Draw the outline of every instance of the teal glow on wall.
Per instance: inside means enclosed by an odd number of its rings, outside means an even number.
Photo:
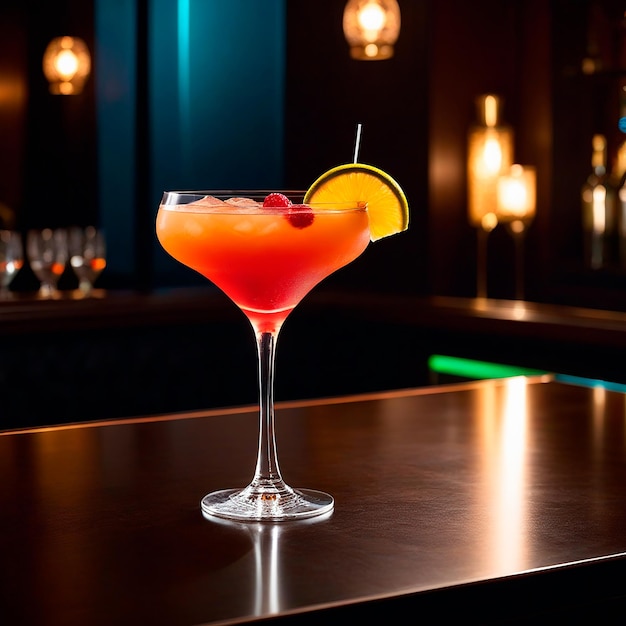
[[[273,0],[178,0],[153,0],[155,9],[152,13],[150,50],[151,128],[155,207],[164,189],[236,189],[280,187],[282,183],[284,56],[284,2]],[[157,272],[174,271],[175,265],[157,246],[155,253]]]
[[[150,144],[150,201],[155,215],[162,192],[168,189],[215,188],[279,188],[283,183],[283,111],[285,56],[285,0],[151,0],[148,4],[148,65]],[[135,156],[134,133],[136,86],[136,26],[137,0],[96,0],[97,80],[101,206],[102,221],[109,238],[115,238],[109,254],[109,271],[133,271],[133,217]],[[190,273],[162,251],[154,237],[154,264],[157,283],[185,282]]]

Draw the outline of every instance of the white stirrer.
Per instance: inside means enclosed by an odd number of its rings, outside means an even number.
[[[358,155],[360,144],[362,125],[360,122],[358,125],[357,123],[357,128],[355,145],[354,156],[354,163],[358,163]]]

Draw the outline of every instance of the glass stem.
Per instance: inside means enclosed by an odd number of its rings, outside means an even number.
[[[283,491],[287,488],[282,478],[279,467],[275,438],[274,387],[275,348],[279,330],[274,331],[256,331],[259,366],[259,436],[257,462],[254,478],[251,484],[251,488],[269,489]]]

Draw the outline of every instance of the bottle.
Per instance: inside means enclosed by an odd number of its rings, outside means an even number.
[[[619,148],[616,162],[616,166],[613,175],[615,181],[615,208],[618,227],[618,244],[619,266],[622,271],[626,271],[626,141]]]
[[[593,270],[607,269],[615,265],[617,258],[617,230],[615,206],[615,188],[611,184],[607,170],[607,143],[605,135],[595,134],[592,140],[592,170],[581,190],[584,258],[586,266]]]
[[[626,270],[626,77],[620,81],[619,88],[619,108],[617,124],[618,133],[617,148],[613,165],[613,170],[611,175],[615,190],[615,208],[618,227],[619,266],[622,271]]]

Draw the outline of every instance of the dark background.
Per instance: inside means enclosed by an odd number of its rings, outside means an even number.
[[[285,3],[286,57],[285,80],[285,180],[288,186],[306,186],[323,170],[351,159],[356,123],[364,124],[361,158],[391,172],[404,188],[411,204],[411,230],[403,236],[378,243],[358,266],[345,273],[343,281],[352,288],[470,296],[475,294],[476,234],[466,220],[466,136],[475,118],[475,97],[491,91],[505,98],[504,119],[515,128],[515,160],[538,167],[538,209],[526,246],[528,299],[624,309],[622,273],[588,275],[582,265],[579,189],[589,172],[591,135],[604,131],[613,149],[622,137],[617,130],[618,92],[624,72],[617,48],[624,36],[623,5],[613,0],[505,0],[400,2],[402,27],[394,58],[383,62],[352,61],[341,30],[342,2],[292,0]],[[79,32],[94,50],[94,7],[91,1],[66,0],[45,4],[7,0],[0,11],[0,79],[4,85],[0,121],[3,149],[0,153],[0,200],[17,209],[18,228],[97,221],[99,212],[97,186],[96,102],[93,76],[80,97],[51,97],[41,70],[41,55],[51,37],[61,32]],[[137,172],[138,196],[146,196],[148,147],[142,140],[147,118],[145,92],[145,41],[150,2],[136,1],[137,20]],[[513,297],[513,245],[504,229],[497,229],[489,241],[489,291],[495,297]],[[102,276],[106,287],[159,287],[159,277],[151,274],[147,251],[154,234],[145,227],[136,240],[138,267],[129,269],[129,275]],[[604,69],[592,77],[581,74],[581,62],[599,38]],[[152,218],[137,214],[138,226]]]
[[[364,124],[360,158],[391,173],[404,188],[412,211],[409,231],[373,244],[359,260],[326,280],[318,293],[359,293],[375,300],[379,295],[474,296],[476,289],[476,234],[467,221],[466,196],[467,131],[475,119],[475,96],[491,91],[505,98],[504,118],[515,130],[515,161],[538,167],[538,214],[528,233],[525,250],[527,300],[626,311],[626,278],[621,271],[588,273],[582,261],[580,189],[590,170],[591,135],[606,133],[612,150],[622,138],[617,129],[619,89],[626,70],[619,46],[624,46],[623,4],[612,0],[450,0],[400,1],[402,27],[394,58],[383,62],[352,61],[340,26],[344,3],[336,0],[290,0],[285,3],[284,179],[288,187],[305,187],[327,168],[351,160],[356,123]],[[30,328],[27,318],[19,334],[7,331],[0,356],[4,414],[23,424],[159,412],[256,401],[253,339],[239,313],[225,304],[228,313],[189,320],[184,305],[177,318],[129,323],[132,300],[126,313],[119,306],[109,315],[106,305],[67,309],[69,323],[60,331],[41,314]],[[78,32],[94,50],[94,5],[92,1],[64,0],[54,3],[6,0],[0,9],[0,201],[14,208],[17,229],[96,222],[106,208],[98,205],[97,104],[92,75],[82,96],[67,98],[49,95],[40,60],[49,39],[63,32]],[[330,297],[324,308],[303,303],[282,330],[278,360],[277,398],[311,397],[428,384],[425,356],[437,348],[470,355],[489,339],[442,333],[437,338],[418,328],[355,315]],[[132,263],[123,273],[104,272],[99,283],[112,296],[119,290],[156,294],[166,287],[152,266],[153,218],[139,202],[132,218],[137,224]],[[149,146],[145,140],[147,116],[146,42],[150,2],[137,0],[137,89],[135,179],[137,198],[150,195]],[[514,297],[514,247],[507,232],[498,227],[489,238],[488,290],[491,298]],[[576,350],[572,347],[555,363],[539,341],[522,356],[493,348],[490,356],[503,362],[522,361],[529,366],[562,365]],[[581,73],[582,59],[592,53],[603,63],[594,76]],[[37,287],[26,268],[13,287],[26,292]],[[51,404],[63,407],[59,418],[48,411]],[[116,246],[115,234],[107,233],[109,246]],[[85,325],[85,315],[99,320]]]

